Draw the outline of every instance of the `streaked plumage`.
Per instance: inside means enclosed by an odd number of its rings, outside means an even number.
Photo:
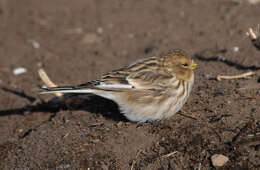
[[[191,91],[194,80],[194,74],[193,70],[195,69],[196,65],[183,50],[173,50],[165,55],[158,57],[152,57],[138,60],[126,67],[108,73],[97,80],[85,83],[78,86],[47,88],[46,88],[44,93],[53,93],[57,92],[66,93],[92,93],[114,101],[119,105],[120,110],[125,116],[129,120],[137,122],[142,122],[165,119],[170,117],[181,109],[183,105],[186,101]]]

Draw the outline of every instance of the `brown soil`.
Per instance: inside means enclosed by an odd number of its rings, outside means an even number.
[[[210,159],[213,154],[222,154],[230,158],[222,169],[260,169],[260,79],[259,75],[260,65],[260,51],[255,48],[245,34],[248,28],[258,24],[260,13],[260,4],[251,5],[243,1],[227,0],[134,0],[130,1],[112,0],[108,1],[96,0],[44,0],[1,0],[0,5],[0,116],[0,169],[112,169],[214,169]],[[196,74],[196,82],[191,96],[180,113],[168,120],[140,125],[127,121],[118,114],[117,105],[112,102],[96,96],[85,100],[80,96],[72,96],[65,100],[52,99],[52,95],[39,95],[38,86],[43,85],[36,72],[42,66],[53,80],[59,85],[67,85],[83,83],[97,78],[104,73],[128,64],[136,59],[160,54],[174,48],[181,48],[187,50],[199,65]],[[259,73],[250,79],[215,81],[218,74],[231,75],[243,73],[251,70]],[[16,76],[12,73],[16,67],[27,67],[27,73]],[[38,42],[41,48],[33,48],[32,41]],[[233,47],[239,47],[239,51],[235,52]],[[164,156],[175,151],[171,156]]]

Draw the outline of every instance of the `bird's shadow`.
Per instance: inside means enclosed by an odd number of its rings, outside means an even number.
[[[96,95],[90,94],[69,94],[59,98],[55,97],[48,101],[38,100],[40,99],[25,94],[24,92],[21,92],[7,88],[1,88],[6,92],[11,93],[17,96],[29,100],[30,104],[24,106],[24,107],[12,109],[0,110],[0,116],[19,115],[27,115],[31,113],[41,113],[43,112],[56,113],[63,110],[67,110],[71,111],[82,110],[92,113],[97,114],[101,114],[108,119],[112,119],[116,121],[127,121],[127,119],[120,113],[118,105],[112,101]]]
[[[241,64],[234,62],[225,58],[225,54],[227,53],[227,49],[213,49],[215,50],[210,49],[208,50],[204,50],[197,53],[193,55],[193,57],[201,61],[206,62],[221,62],[231,67],[233,67],[239,70],[250,70],[255,71],[260,70],[260,67],[258,66],[253,66],[255,65],[249,66],[245,66]]]

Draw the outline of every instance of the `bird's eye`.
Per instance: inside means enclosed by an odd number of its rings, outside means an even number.
[[[183,66],[186,67],[189,65],[186,63],[184,63]]]

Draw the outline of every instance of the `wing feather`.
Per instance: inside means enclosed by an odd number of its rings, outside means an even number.
[[[145,89],[161,89],[166,87],[169,86],[169,79],[173,80],[174,78],[173,76],[166,73],[163,73],[159,71],[161,68],[161,62],[160,58],[156,57],[149,57],[151,58],[141,59],[143,60],[138,60],[134,63],[126,67],[124,67],[118,70],[115,70],[101,77],[101,79],[83,84],[78,87],[85,88],[94,88],[108,90],[123,90],[132,89],[130,90],[136,89],[140,90]]]
[[[177,79],[175,76],[165,72],[162,67],[163,63],[162,58],[158,57],[149,57],[151,58],[140,59],[126,67],[120,68],[122,69],[115,70],[104,75],[99,79],[75,86],[68,87],[52,88],[46,88],[44,93],[62,92],[64,93],[68,92],[69,93],[91,93],[97,90],[112,91],[117,91],[140,90],[147,90],[160,91],[165,90],[174,86],[178,85]]]

